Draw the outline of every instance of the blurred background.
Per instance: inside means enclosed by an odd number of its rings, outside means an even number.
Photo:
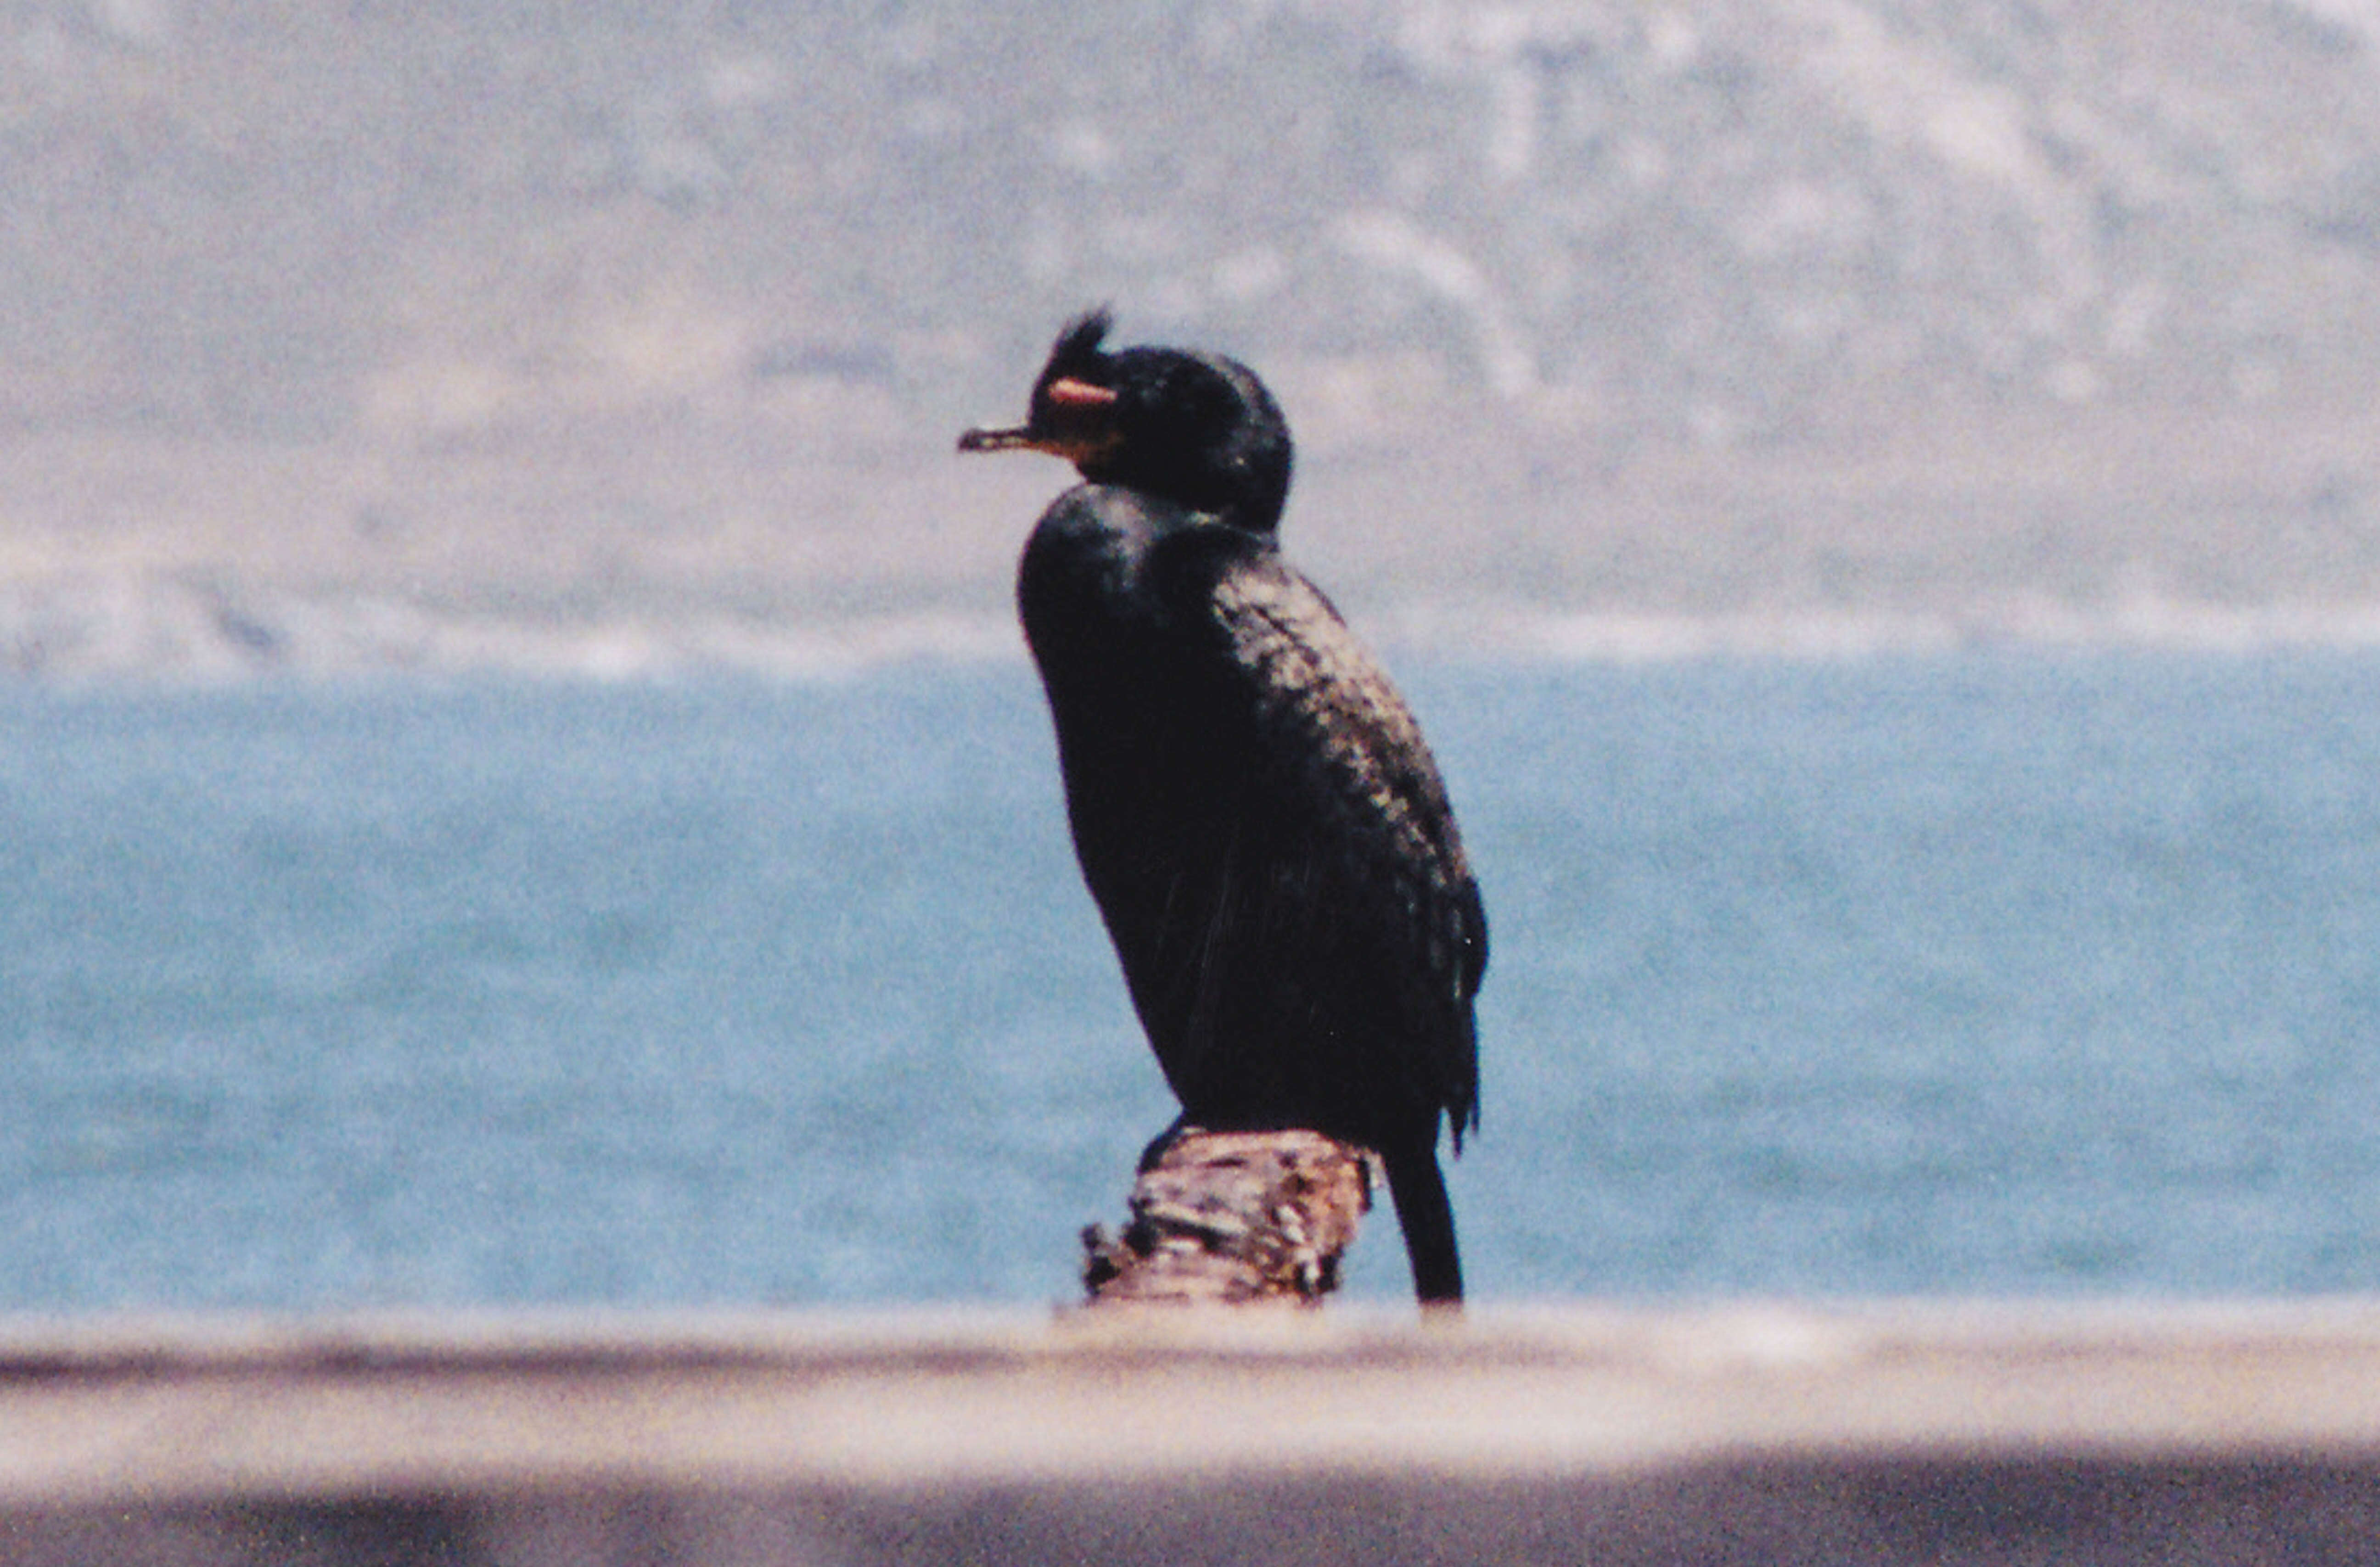
[[[1437,745],[1488,897],[1495,948],[1481,1002],[1486,1126],[1451,1178],[1480,1294],[2309,1294],[2380,1285],[2380,0],[0,0],[0,1308],[1062,1299],[1081,1224],[1119,1215],[1133,1156],[1172,1113],[1070,856],[1046,717],[1009,608],[1014,554],[1062,468],[953,455],[962,426],[1013,419],[1062,321],[1111,302],[1122,337],[1232,352],[1277,388],[1301,443],[1286,545],[1389,655]],[[1377,1221],[1354,1285],[1396,1299],[1402,1268]]]
[[[1853,618],[1943,635],[2163,627],[2197,611],[2362,619],[2380,582],[2380,6],[2366,0],[1705,0],[1445,5],[1418,0],[1007,5],[455,0],[7,0],[0,29],[0,660],[27,670],[364,666],[387,662],[768,662],[924,647],[1003,648],[1012,553],[1054,469],[946,460],[963,424],[1012,417],[1059,322],[1112,301],[1123,338],[1217,346],[1255,362],[1281,392],[1303,444],[1291,540],[1343,600],[1407,632],[1624,640],[1631,614],[1807,629]]]

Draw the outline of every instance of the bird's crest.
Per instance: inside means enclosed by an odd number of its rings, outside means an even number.
[[[1095,364],[1102,358],[1101,347],[1112,326],[1112,308],[1103,305],[1076,317],[1062,329],[1052,347],[1045,373],[1061,374]]]

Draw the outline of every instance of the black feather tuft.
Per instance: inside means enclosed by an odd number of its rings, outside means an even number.
[[[1062,331],[1052,347],[1048,363],[1050,370],[1062,372],[1067,369],[1096,363],[1101,356],[1102,345],[1112,328],[1112,307],[1102,305],[1074,319]]]

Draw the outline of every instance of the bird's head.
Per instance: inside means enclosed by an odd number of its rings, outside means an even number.
[[[1286,421],[1266,388],[1247,368],[1219,355],[1147,346],[1107,351],[1102,346],[1112,322],[1104,309],[1076,319],[1061,333],[1034,387],[1027,419],[1021,427],[968,430],[959,440],[960,452],[1032,449],[1065,457],[1090,481],[1135,489],[1261,533],[1276,527],[1285,500],[1293,460]]]

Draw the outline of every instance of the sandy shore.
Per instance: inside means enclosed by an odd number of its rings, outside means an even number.
[[[694,666],[804,671],[915,656],[1003,657],[1016,651],[1008,601],[1014,554],[1033,516],[1070,477],[1053,462],[957,458],[943,431],[911,429],[893,410],[783,399],[708,408],[649,409],[467,431],[273,446],[48,432],[8,437],[0,532],[0,671],[74,678],[497,667],[606,674]],[[1326,432],[1305,446],[1286,541],[1358,623],[1386,640],[1552,656],[1657,656],[1728,648],[1823,651],[2013,639],[2247,645],[2380,638],[2380,413],[2261,406],[2078,412],[2072,420],[1972,409],[1877,411],[1794,444],[1685,450],[1542,426],[1435,422]]]

